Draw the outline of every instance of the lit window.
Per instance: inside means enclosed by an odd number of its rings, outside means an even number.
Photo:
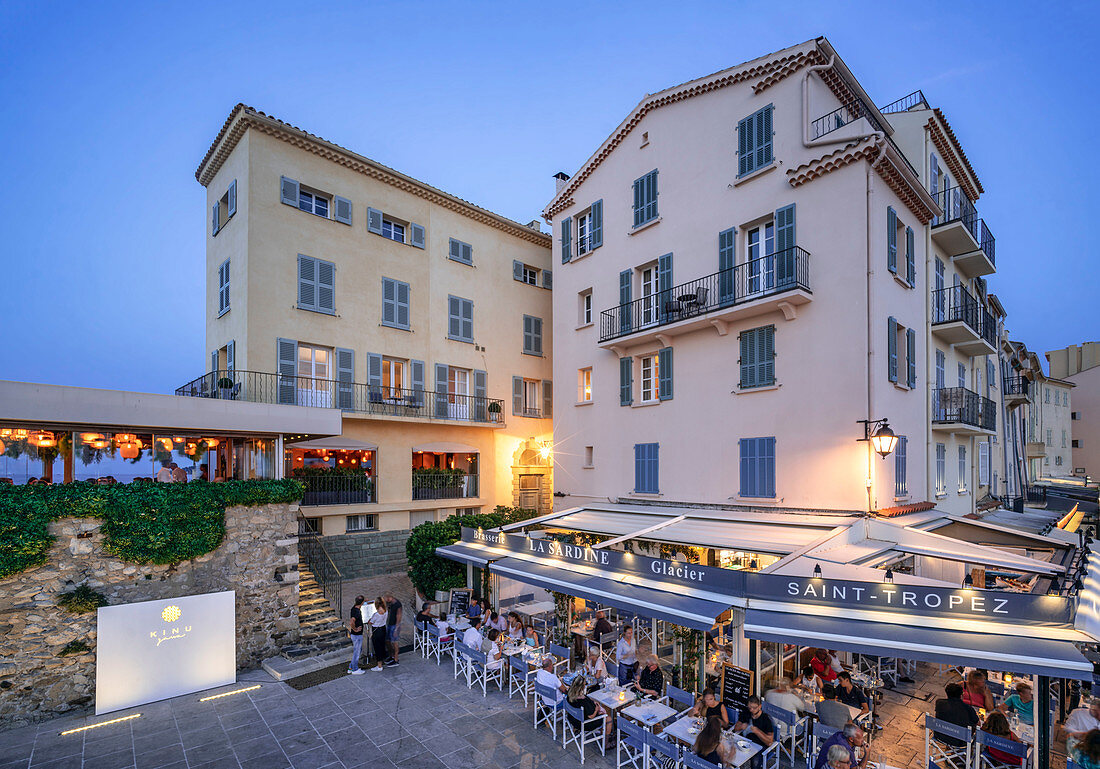
[[[377,516],[373,514],[362,514],[360,515],[352,515],[346,516],[346,533],[377,530]]]
[[[658,359],[656,355],[643,357],[641,360],[641,399],[643,403],[656,402],[658,399],[658,379],[659,375],[658,368]]]
[[[540,416],[540,410],[542,398],[540,381],[536,380],[525,380],[523,382],[523,415],[536,418]]]
[[[578,402],[586,403],[592,401],[592,368],[581,368],[578,373]]]

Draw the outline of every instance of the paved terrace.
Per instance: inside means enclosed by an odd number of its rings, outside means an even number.
[[[452,665],[426,661],[409,653],[400,667],[340,678],[299,692],[261,672],[245,673],[236,685],[99,717],[85,716],[59,719],[0,733],[0,769],[304,769],[371,767],[375,769],[571,769],[580,765],[575,747],[565,752],[544,727],[536,732],[521,698],[512,699],[492,689],[487,697],[452,677]],[[924,769],[924,746],[920,723],[947,679],[934,665],[920,665],[916,682],[903,692],[887,691],[879,711],[884,730],[874,741],[890,765],[904,769]],[[65,737],[59,732],[136,712],[142,717]],[[603,769],[614,766],[614,751],[603,757],[588,753],[584,767]],[[203,703],[200,697],[258,684],[260,689]],[[1054,766],[1064,766],[1064,757],[1057,756]]]

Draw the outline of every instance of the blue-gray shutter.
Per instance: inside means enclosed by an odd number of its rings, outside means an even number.
[[[473,341],[473,300],[463,299],[460,300],[462,339],[466,341]]]
[[[887,267],[890,272],[896,274],[897,272],[897,217],[896,212],[892,207],[888,207],[887,212]]]
[[[397,325],[403,328],[409,328],[410,322],[410,289],[409,284],[402,282],[396,282],[396,319]]]
[[[212,208],[212,236],[216,236],[219,231],[219,210],[220,202],[215,202]]]
[[[644,220],[644,177],[634,180],[633,187],[633,226],[637,228]]]
[[[776,255],[775,259],[776,283],[778,289],[788,288],[796,284],[796,227],[795,204],[791,204],[776,210],[774,217],[776,238],[775,243]]]
[[[742,331],[739,338],[740,344],[740,387],[744,389],[757,386],[756,376],[757,370],[757,350],[756,337],[758,329]]]
[[[907,364],[907,386],[913,389],[916,385],[916,333],[915,329],[909,328],[906,332]]]
[[[516,416],[524,416],[523,400],[524,396],[524,383],[522,377],[517,376],[513,376],[512,381],[512,413]]]
[[[757,481],[757,492],[764,497],[775,497],[775,437],[766,437],[757,439],[757,464],[758,468]]]
[[[235,340],[230,340],[227,344],[226,348],[227,352],[227,357],[226,369],[231,375],[235,370]]]
[[[633,362],[631,357],[620,358],[620,406],[628,406],[632,404],[633,400],[632,394],[633,390]]]
[[[352,204],[349,199],[338,196],[334,196],[334,220],[348,225],[352,225]]]
[[[425,249],[425,229],[422,225],[415,223],[410,223],[410,232],[411,236],[410,241],[411,246],[421,249]]]
[[[542,418],[552,418],[552,405],[553,401],[552,392],[552,380],[542,380],[541,384],[542,388]]]
[[[449,259],[456,261],[462,261],[461,256],[461,242],[453,238],[449,238]]]
[[[915,260],[915,234],[913,228],[906,226],[906,276],[907,280],[911,286],[915,286],[916,269]]]
[[[354,410],[354,351],[346,348],[336,348],[334,352],[336,367],[336,374],[337,408],[344,410]]]
[[[773,105],[769,105],[757,113],[756,119],[755,160],[755,168],[763,168],[772,162],[773,158],[772,138],[773,134]]]
[[[939,191],[939,169],[937,157],[933,154],[930,154],[930,191],[933,197],[936,198]],[[941,202],[937,199],[938,206]]]
[[[671,347],[665,347],[658,350],[658,396],[660,401],[671,400],[673,397],[673,353]]]
[[[382,402],[382,355],[378,353],[367,353],[368,363],[367,378],[368,400],[371,404]]]
[[[589,240],[591,250],[602,246],[603,214],[603,202],[601,198],[592,204],[591,213],[590,235]]]
[[[633,271],[628,269],[620,272],[619,278],[620,304],[618,308],[620,333],[628,333],[632,325],[631,285],[633,275]]]
[[[448,297],[448,336],[452,339],[460,339],[462,327],[461,318],[461,299],[452,295]]]
[[[646,455],[645,444],[634,444],[635,476],[635,480],[634,489],[635,493],[644,492],[646,485]]]
[[[523,282],[524,272],[524,264],[517,260],[513,260],[513,279],[517,281]]]
[[[756,489],[756,439],[739,439],[739,455],[740,497],[754,497],[758,496]]]
[[[482,422],[487,421],[487,372],[483,370],[473,370],[473,390],[474,400],[473,417],[474,421]]]
[[[448,414],[449,386],[449,367],[445,364],[435,363],[435,387],[434,410],[435,416],[441,418],[446,418]]]
[[[331,262],[316,260],[317,294],[317,309],[323,311],[334,312],[335,286],[335,265]]]
[[[368,212],[367,227],[369,232],[381,235],[382,233],[382,222],[383,216],[382,211],[368,207]]]
[[[410,366],[411,388],[413,391],[414,400],[412,405],[416,408],[420,408],[423,404],[423,395],[425,384],[425,365],[424,361],[418,360],[410,360]]]
[[[281,179],[280,185],[281,197],[281,202],[297,208],[299,201],[299,182],[284,176]]]
[[[657,218],[658,214],[658,171],[655,169],[646,175],[645,200],[646,207],[644,221],[649,221]]]
[[[210,370],[214,376],[215,381],[217,378],[216,373],[219,367],[219,352],[215,350],[211,352],[211,365]]]
[[[396,324],[397,309],[396,304],[396,281],[392,279],[383,277],[382,282],[382,323],[385,325],[392,325]]]
[[[897,328],[897,320],[892,316],[888,318],[888,375],[889,381],[897,383],[898,379],[898,361],[897,340],[896,336]]]
[[[730,228],[719,233],[718,264],[719,275],[718,277],[719,303],[723,306],[734,303],[735,297],[735,260],[736,228]]]
[[[552,289],[552,271],[548,269],[544,269],[542,272],[542,278],[543,288]]]
[[[298,254],[298,307],[312,310],[317,308],[317,294],[316,275],[317,269],[316,260],[310,257]]]
[[[229,186],[227,194],[227,219],[235,215],[236,211],[237,193],[236,184],[236,180],[234,179]]]
[[[756,357],[756,381],[758,386],[764,386],[774,384],[774,326],[768,326],[757,329],[756,337],[757,352]]]
[[[219,315],[230,309],[230,259],[226,259],[219,268]]]
[[[634,492],[639,493],[659,493],[659,459],[658,455],[659,443],[647,443],[645,444],[635,444],[634,448],[635,454],[635,485]]]
[[[668,253],[658,257],[657,277],[658,279],[658,297],[657,297],[659,313],[662,319],[666,319],[666,310],[672,298],[673,258],[673,253]]]
[[[534,354],[542,355],[543,351],[542,340],[542,318],[533,317],[532,320],[532,330],[533,350]]]
[[[561,222],[561,253],[562,263],[568,263],[571,259],[571,217],[566,217]]]
[[[744,176],[755,169],[755,153],[754,149],[755,127],[755,113],[739,121],[738,126],[738,176]]]
[[[896,449],[895,472],[895,492],[896,496],[901,496],[907,493],[907,436],[899,436]]]
[[[277,338],[277,368],[279,376],[278,385],[278,403],[283,404],[296,404],[297,378],[296,374],[297,360],[297,341]]]

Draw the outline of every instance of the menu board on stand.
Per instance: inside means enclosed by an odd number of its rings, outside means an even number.
[[[739,713],[747,707],[747,699],[753,692],[753,675],[750,670],[727,664],[723,664],[721,695],[721,700],[729,712],[731,720],[737,717],[734,713]]]
[[[448,613],[457,617],[465,616],[468,612],[472,593],[472,589],[468,588],[456,588],[450,590],[449,603],[449,609]]]

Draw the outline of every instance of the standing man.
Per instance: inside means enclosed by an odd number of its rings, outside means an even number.
[[[391,654],[391,658],[385,664],[390,667],[399,665],[398,657],[399,653],[401,622],[402,618],[402,603],[391,593],[385,593],[384,598],[388,611],[386,631]]]
[[[155,476],[156,482],[165,483],[170,483],[174,482],[172,467],[172,463],[170,461],[162,462],[162,466]]]
[[[362,605],[366,599],[363,595],[357,595],[353,606],[350,611],[348,623],[348,628],[353,647],[352,656],[348,672],[353,675],[362,675],[365,671],[359,668],[359,661],[362,653],[363,631]]]

